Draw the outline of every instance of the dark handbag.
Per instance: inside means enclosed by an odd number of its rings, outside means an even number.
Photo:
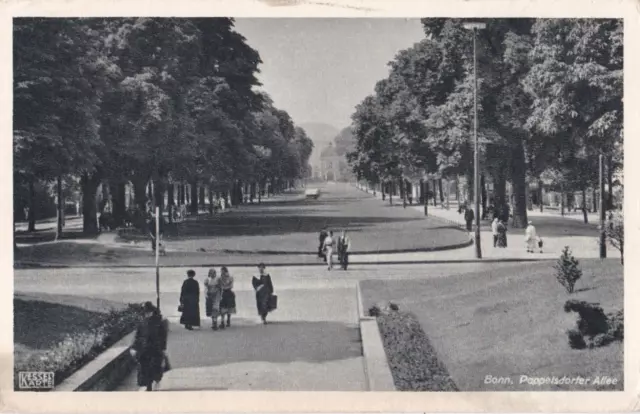
[[[268,308],[271,310],[276,310],[277,308],[278,303],[278,299],[277,295],[272,295],[269,297],[268,304]]]
[[[183,304],[180,304],[178,307],[178,312],[182,312],[184,311],[184,307]]]

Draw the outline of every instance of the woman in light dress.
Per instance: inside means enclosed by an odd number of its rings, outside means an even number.
[[[221,317],[220,304],[222,296],[221,280],[214,268],[210,269],[207,277],[204,283],[206,295],[205,307],[207,316],[211,317],[212,321],[212,330],[218,330],[217,318]]]

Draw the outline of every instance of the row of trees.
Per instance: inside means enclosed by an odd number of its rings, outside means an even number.
[[[78,177],[80,181],[85,232],[96,232],[96,192],[100,185],[109,190],[114,216],[121,217],[125,214],[125,184],[133,184],[136,206],[143,210],[147,202],[147,184],[153,182],[154,203],[163,209],[166,196],[170,207],[176,203],[175,184],[178,190],[178,203],[184,202],[184,183],[190,184],[197,209],[197,198],[206,186],[211,194],[218,192],[240,203],[243,187],[259,194],[268,182],[273,189],[282,188],[284,182],[308,174],[308,160],[314,145],[302,129],[296,126],[287,113],[275,107],[268,95],[257,91],[260,56],[234,28],[233,18],[114,18],[68,19],[26,18],[14,20],[14,179],[18,194],[30,194],[30,200],[16,199],[16,208],[25,203],[34,207],[34,188],[43,183],[58,182],[59,191],[66,176]],[[29,208],[30,229],[34,228],[37,209]]]
[[[510,182],[515,196],[513,210],[515,226],[524,226],[527,221],[527,184],[533,183],[566,193],[580,191],[585,197],[587,190],[597,188],[599,154],[605,154],[609,187],[613,189],[613,176],[622,169],[623,24],[621,20],[605,19],[487,19],[485,28],[477,33],[478,134],[481,141],[480,158],[483,203],[486,207],[485,180],[493,183],[495,205],[506,204],[506,183]],[[437,179],[464,176],[473,183],[473,33],[463,27],[464,19],[430,19],[421,20],[426,38],[409,49],[401,51],[390,64],[389,76],[376,84],[375,93],[361,101],[352,117],[357,148],[347,156],[358,176],[373,184],[422,179]],[[470,185],[468,197],[473,199],[473,189]]]

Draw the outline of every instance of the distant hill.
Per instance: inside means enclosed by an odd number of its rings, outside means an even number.
[[[303,124],[298,125],[304,129],[308,136],[314,142],[314,149],[310,161],[312,165],[317,165],[319,160],[320,154],[327,145],[334,140],[337,135],[339,134],[340,130],[334,126],[324,123],[303,123]]]

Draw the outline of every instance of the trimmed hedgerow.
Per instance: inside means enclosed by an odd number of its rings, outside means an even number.
[[[62,382],[78,370],[125,336],[133,331],[142,319],[143,312],[141,304],[129,304],[127,308],[118,310],[111,310],[92,327],[86,330],[67,335],[62,341],[47,350],[31,352],[18,358],[14,362],[14,387],[18,391],[18,373],[27,371],[54,372],[56,386]]]
[[[402,391],[459,391],[445,367],[439,360],[435,351],[416,317],[411,313],[400,311],[397,305],[392,304],[385,306],[374,306],[369,311],[370,316],[376,317],[396,389]]]

